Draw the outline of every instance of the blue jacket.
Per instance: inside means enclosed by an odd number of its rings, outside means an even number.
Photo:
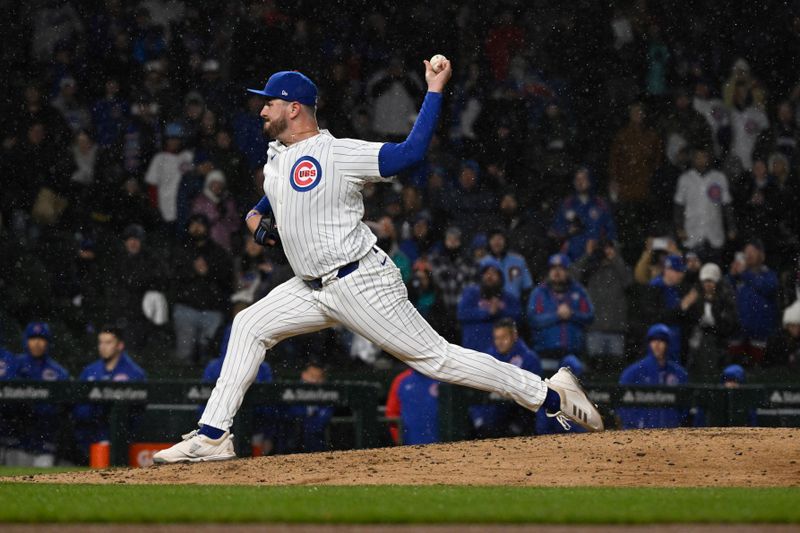
[[[245,112],[241,112],[235,115],[232,124],[234,143],[239,150],[244,155],[251,170],[261,167],[266,163],[268,143],[263,133],[263,120],[258,116]]]
[[[505,280],[504,287],[505,290],[521,300],[525,291],[530,291],[533,287],[533,280],[525,260],[521,255],[514,253],[507,253],[500,257],[491,257],[501,265]]]
[[[54,453],[56,449],[56,439],[61,426],[60,414],[61,410],[58,405],[45,402],[35,402],[30,407],[20,414],[20,419],[23,424],[19,429],[21,447],[25,450],[32,453]],[[16,378],[21,380],[44,381],[60,381],[69,379],[69,373],[62,367],[48,354],[34,359],[27,351],[16,358]]]
[[[407,445],[426,444],[439,442],[438,397],[438,390],[439,382],[428,377],[414,370],[410,369],[398,375],[393,381],[387,401],[386,410],[386,416],[393,417],[400,417],[402,424],[402,444]],[[393,438],[397,439],[396,430],[393,430]]]
[[[16,378],[20,380],[45,381],[54,381],[69,380],[69,372],[61,366],[48,354],[38,358],[35,358],[26,352],[17,356],[16,363]]]
[[[578,260],[585,254],[587,241],[605,239],[616,240],[617,236],[616,227],[609,206],[604,199],[594,195],[589,195],[586,202],[582,202],[578,196],[573,194],[563,201],[556,215],[551,228],[551,233],[566,239],[566,250],[561,250],[574,261]],[[569,226],[578,219],[584,230],[569,238]]]
[[[667,310],[678,310],[682,297],[680,291],[680,286],[676,285],[669,286],[665,283],[662,274],[651,280],[649,286],[660,292],[662,296],[662,301]],[[665,324],[668,328],[670,332],[670,336],[667,353],[670,360],[678,362],[681,358],[681,327],[678,325],[667,320]],[[665,317],[659,317],[659,322],[663,321]]]
[[[688,383],[688,375],[685,369],[677,363],[668,359],[664,368],[660,367],[656,359],[648,349],[648,355],[625,369],[621,375],[619,383],[623,385],[677,386]],[[635,407],[631,408],[618,408],[617,412],[622,422],[623,429],[663,428],[672,428],[681,426],[688,413],[685,409],[669,408],[652,408]]]
[[[582,353],[584,348],[584,332],[586,328],[594,319],[594,308],[584,287],[574,280],[569,280],[566,292],[556,293],[546,281],[535,288],[529,299],[527,311],[534,338],[534,349],[538,351],[551,350],[560,350],[570,353]],[[567,320],[561,320],[557,314],[558,307],[562,302],[569,305],[572,311],[571,317]]]
[[[91,403],[76,405],[73,412],[76,423],[75,437],[82,450],[87,450],[90,443],[109,439],[108,418],[110,405],[106,404]],[[126,352],[122,352],[116,366],[111,370],[107,370],[104,361],[100,359],[86,366],[79,375],[79,381],[93,382],[98,381],[109,382],[141,382],[146,380],[146,374],[132,359]]]
[[[493,326],[494,322],[503,318],[510,318],[518,322],[521,316],[521,306],[519,298],[504,290],[500,296],[505,307],[492,316],[486,306],[489,301],[481,298],[481,289],[478,284],[466,286],[458,303],[457,316],[462,328],[462,347],[478,350],[485,349],[487,345],[491,343]]]
[[[501,426],[509,422],[508,417],[520,408],[515,405],[495,403],[469,406],[469,414],[475,429],[485,428],[493,432],[507,430]],[[538,354],[529,348],[522,339],[518,339],[507,354],[500,354],[493,344],[486,352],[498,360],[518,367],[538,375],[542,374],[542,367]]]
[[[0,381],[13,380],[16,375],[16,358],[12,353],[4,349],[0,348]]]
[[[755,273],[749,270],[730,278],[731,284],[735,288],[737,307],[741,324],[742,335],[744,339],[765,340],[776,332],[778,324],[778,315],[777,298],[778,280],[775,273],[764,265],[759,273]]]

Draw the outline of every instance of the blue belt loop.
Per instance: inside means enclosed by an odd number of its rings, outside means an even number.
[[[354,261],[340,268],[337,273],[337,278],[341,279],[358,269],[359,265],[359,261]],[[303,280],[312,290],[321,290],[323,286],[322,278],[317,278],[310,280]]]

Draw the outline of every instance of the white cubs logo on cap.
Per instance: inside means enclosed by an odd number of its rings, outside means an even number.
[[[296,161],[291,170],[290,175],[290,182],[293,188],[299,192],[305,192],[310,190],[317,186],[322,178],[322,172],[320,164],[316,159],[310,156],[303,156]]]

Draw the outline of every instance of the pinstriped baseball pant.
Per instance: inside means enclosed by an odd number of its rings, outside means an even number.
[[[341,279],[334,279],[319,290],[312,290],[297,276],[277,287],[262,299],[239,313],[234,320],[230,339],[220,375],[199,423],[225,430],[229,428],[247,390],[254,380],[266,350],[284,339],[300,334],[313,332],[340,324],[368,339],[413,368],[434,379],[500,394],[531,410],[537,410],[545,399],[547,388],[539,376],[498,360],[489,355],[449,343],[432,328],[410,303],[399,270],[382,250],[375,248],[360,260],[358,269]]]

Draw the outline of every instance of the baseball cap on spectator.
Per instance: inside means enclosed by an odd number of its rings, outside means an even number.
[[[568,367],[576,377],[581,377],[584,371],[584,366],[581,360],[575,355],[569,354],[562,358],[558,365],[561,367]]]
[[[202,224],[207,228],[211,226],[210,225],[209,219],[205,214],[199,213],[195,213],[190,216],[187,222],[187,228],[193,223],[198,222]]]
[[[664,268],[674,270],[678,272],[686,272],[686,266],[683,257],[677,254],[671,254],[665,258]]]
[[[785,326],[792,324],[800,324],[800,300],[796,300],[796,301],[786,308],[783,313],[782,321],[782,325]]]
[[[548,267],[554,267],[559,266],[565,268],[569,268],[571,262],[569,258],[564,254],[554,254],[549,257],[548,262]]]
[[[34,321],[27,324],[24,334],[25,340],[32,338],[43,338],[49,342],[52,341],[52,333],[49,325],[45,322]]]
[[[204,99],[200,92],[196,91],[191,91],[185,96],[184,103],[185,105],[194,104],[200,105],[204,105]]]
[[[728,366],[723,370],[721,378],[722,383],[732,381],[738,383],[744,383],[745,379],[745,371],[743,367],[737,364],[733,364]]]
[[[253,89],[247,89],[248,92],[258,94],[270,98],[275,98],[291,102],[296,101],[302,104],[312,106],[316,106],[318,93],[317,87],[308,77],[297,71],[281,71],[272,75],[265,85],[263,90]]]
[[[144,228],[141,225],[133,223],[126,226],[122,233],[122,240],[126,240],[130,238],[135,238],[141,241],[144,240],[146,233]]]
[[[96,243],[94,239],[90,236],[86,236],[81,239],[79,243],[79,250],[94,250],[96,247]]]
[[[173,122],[174,123],[168,123],[165,128],[164,133],[165,137],[172,138],[183,138],[184,134],[183,128],[181,124]]]
[[[700,270],[699,277],[700,281],[712,281],[717,284],[721,278],[721,270],[719,266],[714,263],[706,263]]]
[[[485,233],[477,233],[472,239],[470,247],[474,250],[480,248],[486,248],[488,245],[488,239]]]
[[[448,227],[445,233],[446,236],[453,236],[458,238],[462,238],[462,233],[461,229],[456,226],[452,226]]]
[[[661,340],[668,343],[670,339],[670,330],[666,325],[662,323],[658,323],[653,325],[648,329],[646,337],[647,341],[656,340]]]

